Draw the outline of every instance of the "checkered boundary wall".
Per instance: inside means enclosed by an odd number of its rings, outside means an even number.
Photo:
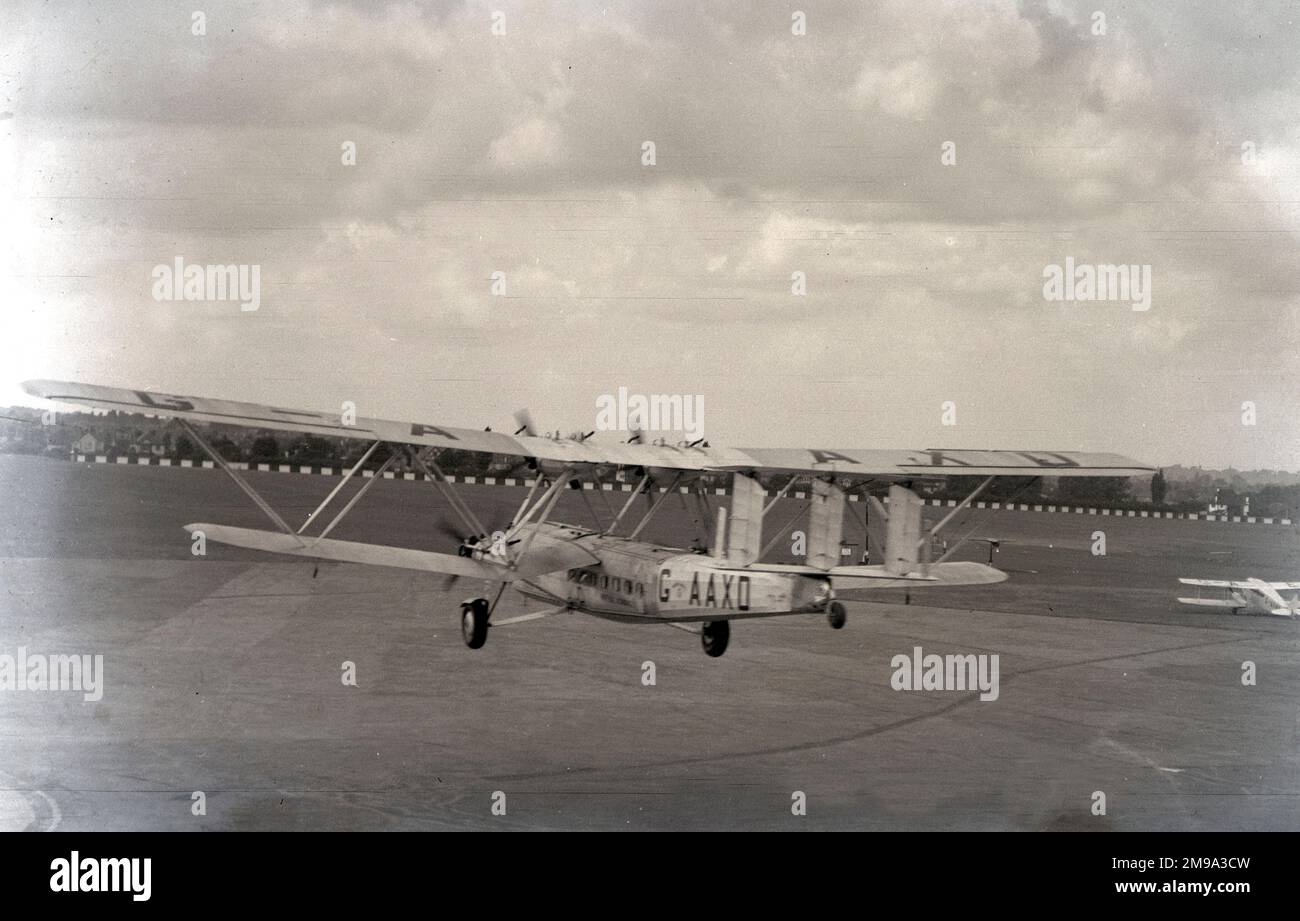
[[[975,509],[995,509],[1115,517],[1175,519],[1235,523],[1291,526],[1293,521],[1288,518],[1216,515],[1204,513],[1180,513],[1149,510],[1096,508],[1057,504],[978,501],[970,504]],[[74,460],[84,463],[212,469],[216,466],[212,460],[193,461],[154,456],[132,458],[77,454]],[[230,466],[239,471],[257,471],[299,475],[342,476],[345,470],[337,467],[262,463],[232,462]],[[515,487],[532,485],[532,479],[505,477],[448,476],[447,481],[458,484]],[[383,477],[387,479],[426,480],[423,473],[385,471]],[[599,487],[605,491],[632,492],[634,485],[626,483],[604,483]],[[957,507],[958,500],[929,498],[922,501],[927,505],[938,507]],[[806,491],[793,491],[788,498],[806,499]],[[713,489],[715,495],[727,495],[730,491],[722,486]],[[359,475],[365,478],[373,478],[374,471],[362,470]],[[594,491],[598,485],[586,481],[584,489]],[[860,502],[860,496],[849,495],[849,502]],[[680,493],[689,494],[689,487],[679,487]],[[776,496],[777,490],[768,490],[768,496]],[[660,492],[666,491],[666,487],[657,487]]]

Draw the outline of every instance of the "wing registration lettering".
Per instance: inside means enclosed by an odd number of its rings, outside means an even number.
[[[186,412],[193,411],[195,407],[193,403],[183,397],[155,395],[145,391],[133,391],[143,405],[153,408]],[[156,401],[155,396],[161,397],[162,402]]]
[[[814,463],[821,464],[839,462],[851,464],[858,464],[859,462],[853,458],[847,456],[833,451],[825,450],[809,449],[809,453],[814,457]]]
[[[1075,460],[1058,453],[1048,452],[1031,452],[1019,451],[1014,453],[1026,459],[1037,466],[1053,468],[1070,467],[1078,467],[1079,463]]]
[[[927,457],[923,459],[914,457],[908,457],[908,463],[920,466],[941,467],[969,467],[973,465],[941,450],[932,449],[927,451]]]
[[[410,430],[410,436],[415,437],[436,436],[446,438],[450,440],[460,440],[457,436],[440,427],[416,423],[411,423]]]

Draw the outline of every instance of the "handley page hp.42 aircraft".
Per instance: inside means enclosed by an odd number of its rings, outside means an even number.
[[[885,588],[990,584],[1006,579],[1006,574],[982,563],[929,560],[931,538],[997,476],[1137,476],[1153,469],[1114,454],[965,450],[726,449],[699,444],[672,445],[537,437],[527,422],[515,436],[421,423],[357,418],[350,423],[329,414],[72,383],[32,381],[22,385],[30,394],[60,403],[173,417],[276,525],[275,532],[202,523],[185,526],[218,543],[320,559],[413,569],[483,580],[496,586],[494,598],[473,597],[461,604],[462,634],[471,649],[484,646],[489,628],[573,611],[631,623],[666,623],[699,633],[706,654],[720,657],[729,643],[730,620],[804,613],[825,614],[834,629],[845,625],[845,607],[834,599],[835,587]],[[373,443],[300,528],[293,529],[190,424],[195,421],[367,440]],[[401,453],[440,489],[470,535],[456,555],[334,539],[327,537]],[[446,448],[517,457],[538,472],[509,527],[491,534],[447,482],[435,458]],[[707,508],[701,475],[731,474],[730,514],[719,508],[710,554],[651,544],[637,539],[669,495],[693,486],[696,500]],[[763,517],[774,505],[756,476],[761,473],[788,476],[778,499],[800,479],[810,479],[806,565],[767,564],[760,559],[795,524],[793,520],[764,545]],[[554,522],[550,518],[562,490],[583,474],[597,481],[617,471],[631,471],[640,481],[612,521],[597,530]],[[869,494],[869,548],[884,561],[878,565],[839,565],[847,491],[882,481],[891,482],[888,507]],[[898,481],[955,474],[983,476],[982,484],[928,532],[922,532],[921,499]],[[388,459],[314,535],[306,532],[382,443],[393,448]],[[550,609],[499,621],[489,619],[507,585]],[[634,523],[628,516],[638,495],[647,494],[647,509]]]
[[[1297,619],[1300,613],[1300,582],[1268,582],[1255,578],[1237,581],[1211,580],[1180,578],[1179,583],[1206,588],[1220,589],[1222,593],[1220,597],[1181,597],[1177,599],[1182,604],[1231,610],[1234,615],[1242,613],[1275,615]],[[1283,592],[1290,593],[1290,597],[1283,596]]]

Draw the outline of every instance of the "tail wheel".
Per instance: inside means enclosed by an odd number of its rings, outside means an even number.
[[[486,598],[478,598],[461,604],[461,623],[463,640],[470,649],[480,649],[486,642],[488,627],[489,604]]]
[[[703,648],[706,654],[711,657],[719,657],[723,655],[728,647],[730,632],[729,621],[705,622],[702,627],[701,638]]]
[[[827,615],[827,619],[831,628],[837,630],[841,629],[845,626],[847,617],[844,605],[841,602],[835,601],[830,604]]]

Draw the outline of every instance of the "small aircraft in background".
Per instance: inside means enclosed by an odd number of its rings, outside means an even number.
[[[601,441],[583,433],[571,438],[538,436],[526,415],[515,435],[417,422],[381,420],[74,383],[30,380],[23,385],[29,394],[56,402],[175,418],[183,429],[272,521],[275,531],[195,522],[184,527],[210,541],[279,554],[417,570],[482,581],[490,587],[460,604],[462,637],[470,649],[484,646],[489,628],[566,613],[581,613],[626,623],[665,624],[697,633],[708,656],[721,656],[728,646],[731,620],[798,614],[823,614],[835,630],[845,626],[845,607],[834,598],[836,588],[909,588],[991,584],[1007,579],[1007,574],[983,563],[947,560],[957,545],[931,560],[934,537],[998,476],[1126,477],[1150,474],[1154,469],[1120,455],[1036,451],[722,448],[700,441],[679,444]],[[349,438],[371,445],[299,528],[292,527],[190,423],[203,422]],[[455,555],[405,547],[340,540],[327,537],[398,458],[405,457],[443,494],[467,533]],[[486,529],[437,464],[437,455],[451,449],[517,458],[534,471],[526,496],[507,528]],[[604,491],[606,477],[635,476],[639,483],[615,516],[592,527],[555,522],[551,517],[561,493],[586,479]],[[704,532],[716,520],[712,534],[702,534],[699,550],[663,546],[637,538],[671,495],[694,497]],[[950,475],[980,476],[980,485],[928,530],[922,522],[922,499],[904,484],[916,479]],[[859,490],[870,511],[867,527],[872,565],[841,565],[841,539],[848,495]],[[806,511],[805,564],[764,563],[762,558],[784,537]],[[807,505],[780,529],[764,534],[764,517],[798,481],[809,484]],[[490,618],[507,586],[549,609],[496,621]],[[386,461],[360,476],[361,485],[323,527],[321,515],[382,444],[389,447]],[[710,508],[708,478],[730,477],[730,508]],[[865,490],[872,484],[889,484],[888,505]],[[771,496],[759,475],[781,478],[784,484]],[[646,496],[646,510],[637,519],[632,508],[638,496]]]
[[[1179,578],[1181,584],[1221,590],[1221,597],[1179,597],[1178,602],[1189,605],[1231,610],[1234,615],[1243,613],[1289,617],[1295,619],[1300,616],[1300,582],[1268,582],[1255,578],[1238,581]]]

